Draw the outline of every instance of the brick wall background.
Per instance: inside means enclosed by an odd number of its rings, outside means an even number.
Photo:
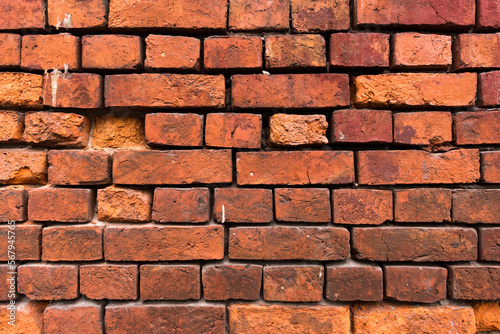
[[[0,1],[0,222],[0,333],[246,333],[489,333],[500,330],[500,111],[500,68],[500,1],[496,0],[350,0],[109,0],[17,0]],[[9,233],[13,227],[15,221],[15,268],[8,266]],[[17,300],[16,326],[8,325],[11,299]],[[17,270],[17,296],[9,296],[11,271]]]

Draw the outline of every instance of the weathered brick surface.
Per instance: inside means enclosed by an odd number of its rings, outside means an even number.
[[[136,265],[129,265],[100,264],[96,265],[86,265],[80,266],[80,293],[90,299],[109,299],[122,300],[137,299],[138,295],[138,269]]]
[[[492,224],[496,224],[500,223],[500,190],[494,189],[480,189],[476,190],[457,190],[453,191],[453,209],[452,214],[454,222],[469,223]]]
[[[196,114],[152,113],[154,114],[147,114],[145,118],[145,134],[148,145],[182,146],[189,146],[198,147],[202,146],[203,140],[203,130],[204,116]]]
[[[332,191],[333,215],[333,222],[336,224],[352,224],[359,225],[363,224],[374,225],[378,225],[393,219],[393,196],[392,192],[387,190],[341,189],[337,189]]]
[[[18,274],[17,281],[19,293],[23,294],[32,300],[68,300],[78,298],[78,266],[74,265],[58,265],[32,264],[27,265],[22,265],[18,267]]]
[[[55,108],[67,108],[90,109],[100,108],[103,103],[102,93],[103,85],[103,80],[101,76],[96,74],[82,73],[62,73],[59,71],[55,70],[49,73],[44,76],[44,85],[43,102],[45,106],[49,106]]]
[[[40,225],[22,224],[24,225],[16,225],[14,230],[10,225],[5,225],[0,227],[0,247],[6,250],[0,256],[0,261],[5,261],[11,260],[8,255],[13,255],[8,253],[8,247],[13,244],[8,240],[12,240],[12,232],[15,232],[14,253],[15,251],[15,261],[34,260],[40,260],[41,248],[41,244],[42,226]],[[8,239],[10,235],[11,239]]]
[[[2,58],[0,61],[0,67],[16,67],[20,66],[21,60],[21,36],[16,34],[1,33],[0,36],[0,52],[2,52]]]
[[[0,197],[2,200],[0,203],[0,222],[17,221],[23,221],[27,219],[27,193],[26,189],[0,188]]]
[[[24,150],[0,150],[0,184],[45,184],[47,177],[47,155],[44,151]]]
[[[400,33],[395,35],[393,40],[394,46],[394,50],[392,58],[392,66],[399,67],[431,69],[445,69],[452,63],[452,50],[451,52],[452,38],[449,36],[443,35],[412,33]]]
[[[56,185],[99,185],[111,183],[111,155],[104,152],[68,150],[61,151],[51,150],[48,155],[48,175],[49,183]]]
[[[87,333],[98,334],[102,333],[102,320],[101,314],[103,311],[103,307],[99,304],[88,302],[81,302],[73,305],[59,304],[50,304],[45,310],[43,314],[44,323],[44,332],[52,334],[59,333],[76,333],[80,331]]]
[[[202,275],[204,296],[206,300],[226,300],[230,299],[247,300],[258,300],[260,294],[262,278],[262,266],[254,265],[240,265],[234,264],[232,265],[208,265],[203,267]]]
[[[107,8],[106,3],[101,0],[87,0],[84,5],[78,0],[47,0],[48,25],[49,25],[57,29],[61,28],[66,29],[79,29],[83,28],[87,29],[94,28],[101,28],[106,26],[107,22]]]
[[[63,70],[66,66],[71,70],[78,70],[80,67],[79,55],[80,45],[80,38],[72,35],[64,33],[55,35],[26,35],[22,37],[21,62],[21,67],[26,69],[43,70],[49,70],[54,69]]]
[[[452,141],[452,114],[447,112],[423,112],[413,113],[394,113],[394,141],[398,143],[414,145],[436,145]]]
[[[330,40],[330,65],[336,67],[388,67],[390,51],[389,42],[389,35],[376,33],[336,33],[331,35]]]
[[[284,35],[270,36],[266,37],[265,42],[266,47],[265,51],[266,63],[266,68],[286,68],[290,69],[297,68],[324,68],[326,65],[326,45],[325,40],[321,35],[305,34],[299,35]]]
[[[286,188],[276,188],[274,191],[275,215],[277,221],[294,222],[300,222],[323,223],[331,221],[330,191],[325,188],[306,188],[302,189]]]
[[[205,142],[207,146],[212,147],[235,148],[250,148],[255,149],[260,148],[261,144],[262,118],[260,115],[239,113],[211,113],[206,116],[205,131]]]
[[[500,302],[485,302],[483,303],[475,303],[472,305],[474,309],[476,319],[477,329],[479,331],[496,331],[500,330],[500,319],[498,315],[500,311]]]
[[[323,292],[324,278],[324,268],[321,266],[265,266],[263,274],[263,297],[267,301],[302,302],[317,302],[321,300]]]
[[[454,114],[454,120],[453,118],[455,143],[458,145],[485,144],[496,144],[500,143],[500,110],[496,109],[494,110],[487,110],[471,112],[461,112]]]
[[[152,220],[162,223],[200,223],[207,222],[210,218],[210,194],[208,188],[156,188],[154,194],[154,198],[152,210]]]
[[[481,260],[492,261],[500,261],[500,228],[479,228],[479,236],[480,240],[479,247],[479,257]]]
[[[451,190],[445,189],[421,188],[415,188],[417,189],[396,190],[394,193],[394,220],[400,222],[451,222],[452,195]]]
[[[15,0],[7,0],[0,3],[0,10],[3,14],[0,20],[0,29],[5,30],[32,29],[44,28],[44,2],[41,0],[23,0],[19,1]]]
[[[449,267],[450,273],[448,284],[448,288],[450,297],[455,299],[476,300],[495,300],[500,299],[500,284],[498,277],[500,274],[500,265],[481,265],[477,266],[463,265],[453,265]]]
[[[142,300],[183,300],[200,299],[201,295],[200,268],[195,265],[178,265],[174,266],[158,265],[142,265],[140,268],[140,295]]]
[[[3,72],[0,75],[0,106],[3,108],[40,109],[42,108],[43,94],[43,76],[41,75],[27,73]]]
[[[146,53],[145,68],[164,69],[200,70],[200,54],[201,44],[199,39],[190,37],[178,36],[149,35],[145,40],[146,44]]]
[[[328,123],[324,115],[302,115],[276,114],[271,117],[269,122],[270,132],[270,141],[273,145],[282,146],[320,145],[329,143],[326,134],[328,127]]]
[[[262,68],[262,53],[263,45],[262,38],[249,36],[216,36],[205,39],[204,44],[204,66],[210,70],[224,70],[247,69],[258,69]]]
[[[230,0],[228,28],[231,30],[262,31],[287,30],[289,26],[289,9],[290,7],[289,0],[272,0],[268,1],[260,0],[253,1],[245,0]]]
[[[500,105],[500,71],[491,71],[493,72],[480,73],[479,78],[480,90],[478,96],[480,106],[493,106]]]
[[[500,33],[495,34],[463,34],[458,36],[454,42],[454,60],[453,64],[456,69],[492,68],[496,68],[500,67],[500,57],[497,50],[500,48]]]
[[[332,141],[337,142],[354,143],[385,142],[390,143],[393,139],[393,120],[391,111],[375,110],[365,110],[346,109],[333,111],[332,122]]]
[[[270,222],[273,218],[273,206],[272,191],[268,189],[231,189],[217,188],[214,192],[215,201],[214,204],[214,215],[216,220],[222,223],[226,222],[231,223],[265,223]]]
[[[91,220],[93,216],[94,201],[93,200],[93,191],[90,189],[74,189],[52,188],[37,188],[35,189],[30,189],[28,193],[29,198],[28,203],[28,217],[30,220],[47,222],[57,222],[80,223],[87,222]]]
[[[383,273],[381,268],[377,266],[370,266],[353,264],[342,266],[326,266],[325,289],[325,295],[326,299],[334,301],[377,301],[383,299]]]
[[[46,302],[30,301],[24,301],[16,304],[16,313],[15,315],[16,318],[15,327],[8,323],[10,321],[15,317],[11,312],[12,310],[8,305],[4,304],[0,307],[0,328],[6,332],[13,334],[23,334],[27,332],[34,334],[44,334],[44,327],[43,318]]]
[[[98,149],[109,148],[134,149],[146,149],[146,144],[144,124],[143,120],[133,117],[99,116],[95,118],[95,124],[93,133],[91,146]]]
[[[478,0],[477,5],[478,13],[477,26],[484,29],[500,29],[500,5],[497,1],[493,0]]]
[[[97,215],[98,219],[103,221],[126,222],[145,222],[151,220],[152,192],[147,190],[138,190],[111,186],[97,191]]]
[[[0,111],[0,142],[18,142],[21,140],[24,129],[24,115],[20,113],[13,111]]]
[[[85,225],[77,226],[57,226],[47,227],[42,230],[42,260],[47,261],[86,261],[99,260],[103,258],[102,243],[103,228],[99,226]]]
[[[126,70],[131,70],[136,69],[142,64],[141,57],[141,40],[139,36],[116,35],[94,35],[90,36],[83,36],[82,41],[82,68],[87,69],[98,69],[111,70],[115,69]]]
[[[347,30],[350,26],[349,1],[345,0],[337,0],[331,1],[323,0],[319,1],[315,0],[291,0],[292,29],[296,32],[302,33],[309,32],[317,32],[341,30]]]

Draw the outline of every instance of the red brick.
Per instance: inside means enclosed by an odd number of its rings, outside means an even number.
[[[289,27],[289,0],[231,0],[229,8],[229,17],[228,26],[230,30],[270,31],[277,30],[287,30]]]
[[[186,146],[201,147],[203,143],[203,132],[204,116],[190,113],[186,114],[170,113],[155,113],[153,114],[147,114],[145,118],[145,132],[148,145]]]
[[[204,65],[206,69],[213,70],[217,69],[222,70],[251,69],[258,69],[262,68],[262,57],[263,43],[261,37],[241,36],[212,36],[204,40]]]
[[[210,220],[210,196],[208,188],[156,188],[154,194],[152,219],[157,222],[164,223],[202,223]]]
[[[200,299],[201,295],[200,271],[200,267],[196,265],[179,265],[175,266],[159,265],[142,265],[140,269],[140,294],[142,300],[179,300]]]
[[[358,164],[359,172],[358,182],[361,184],[376,185],[387,184],[411,184],[474,183],[480,178],[479,151],[474,149],[461,149],[459,150],[454,150],[444,153],[430,153],[423,151],[412,150],[402,151],[364,151],[358,152]]]
[[[392,191],[388,190],[349,189],[334,189],[332,195],[334,224],[361,224],[378,225],[393,220],[393,196]]]
[[[233,188],[216,188],[214,195],[215,199],[214,206],[214,213],[216,221],[223,223],[266,223],[273,221],[273,207],[272,190],[268,189],[255,189]]]
[[[265,266],[263,273],[263,286],[264,300],[269,301],[300,302],[318,302],[322,299],[324,280],[324,270],[323,266]]]
[[[231,299],[248,300],[258,300],[260,295],[262,276],[262,266],[256,265],[240,265],[232,264],[230,265],[207,265],[203,267],[202,276],[204,296],[205,300],[227,300]]]
[[[99,220],[103,221],[122,222],[146,222],[151,220],[152,192],[147,189],[142,189],[138,190],[111,186],[106,188],[97,190],[97,202],[98,210],[97,215]]]
[[[446,298],[446,289],[447,269],[440,267],[399,266],[386,266],[384,271],[385,273],[385,293],[388,298],[400,301],[423,303],[432,303]]]
[[[43,102],[45,106],[49,106],[55,108],[64,108],[93,109],[102,107],[103,103],[102,91],[103,89],[103,80],[101,76],[96,74],[82,73],[64,73],[54,70],[53,72],[45,74],[44,79],[44,83]]]
[[[225,331],[225,306],[197,305],[193,306],[189,305],[165,305],[159,304],[147,305],[135,304],[133,305],[109,305],[106,307],[105,322],[105,329],[107,334],[132,333],[140,333],[142,332],[154,334],[167,333],[172,331],[172,329],[179,333],[190,333],[219,334]]]
[[[146,149],[145,128],[143,119],[134,117],[96,116],[95,121],[93,135],[91,146],[98,149],[107,148],[134,149]]]
[[[321,32],[339,30],[346,30],[350,28],[349,0],[333,0],[335,1],[323,0],[319,1],[315,0],[291,0],[291,11],[292,25],[294,32],[304,33],[309,32]]]
[[[469,261],[477,259],[477,234],[474,228],[455,228],[451,227],[443,228],[411,227],[377,227],[375,228],[354,228],[353,233],[353,248],[356,258],[371,261],[403,261],[426,262],[439,262]]]
[[[500,144],[500,109],[496,109],[494,110],[467,112],[454,113],[454,132],[455,144],[460,145],[489,144]]]
[[[86,2],[82,4],[80,0],[48,0],[47,6],[48,20],[48,25],[57,28],[75,29],[88,28],[104,28],[107,24],[107,9],[106,2],[99,0],[86,0]]]
[[[82,37],[82,68],[86,69],[103,70],[134,70],[140,68],[142,64],[141,53],[141,39],[139,36],[119,35],[90,35]]]
[[[488,331],[500,331],[500,319],[498,315],[500,311],[500,302],[480,302],[478,303],[473,303],[472,306],[473,306],[476,318],[477,329],[479,332]]]
[[[452,195],[451,190],[445,189],[418,188],[416,189],[396,190],[394,194],[394,203],[395,207],[394,214],[395,215],[394,219],[398,222],[451,222]]]
[[[495,34],[460,34],[454,41],[453,48],[454,58],[453,65],[455,69],[496,68],[500,67],[500,55],[498,51],[500,48],[500,33]]]
[[[350,328],[350,311],[348,306],[307,306],[285,305],[260,305],[256,304],[252,305],[233,304],[228,307],[229,311],[229,326],[232,334],[262,334],[285,333],[291,334],[312,333],[330,333],[347,334],[351,333]]]
[[[109,11],[109,28],[152,28],[156,29],[163,28],[183,30],[226,30],[226,25],[227,1],[223,0],[209,0],[201,2],[173,2],[169,0],[159,0],[152,2],[133,1],[123,0],[115,0],[110,2]]]
[[[16,67],[20,66],[21,62],[21,36],[17,34],[12,34],[2,33],[0,36],[0,52],[2,53],[2,57],[0,60],[0,67]]]
[[[500,151],[495,151],[493,152],[481,152],[482,177],[484,182],[491,183],[500,183]]]
[[[149,184],[155,185],[168,184],[218,183],[232,183],[232,162],[230,150],[197,150],[191,151],[177,150],[175,151],[123,151],[115,152],[113,156],[113,172],[114,182],[118,184],[142,185]]]
[[[80,266],[80,293],[90,299],[103,299],[126,300],[138,298],[138,267],[135,265],[115,265],[100,264],[96,265],[84,265]]]
[[[232,77],[232,105],[236,108],[318,108],[339,107],[349,105],[350,100],[348,76],[344,74],[324,73],[322,74],[288,74],[268,75],[264,74],[252,75],[236,75]]]
[[[326,64],[326,49],[325,40],[321,35],[305,34],[299,35],[288,35],[266,36],[265,42],[266,48],[265,52],[266,60],[266,68],[286,68],[290,69],[299,68],[325,68]]]
[[[389,39],[390,35],[377,33],[336,33],[331,35],[330,40],[330,65],[336,67],[389,67],[389,60],[390,52]]]
[[[16,268],[18,268],[14,265],[9,265],[5,264],[0,266],[0,301],[8,301],[17,299],[19,297],[17,293],[16,282]]]
[[[258,184],[277,185],[301,185],[324,184],[345,184],[352,183],[354,179],[353,153],[346,151],[296,151],[280,152],[276,151],[274,152],[259,152],[237,153],[237,181],[238,185],[254,185]]]
[[[18,279],[17,281],[19,293],[23,294],[32,300],[59,300],[74,299],[78,297],[78,266],[74,265],[57,265],[59,266],[40,264],[26,264],[18,267]]]
[[[43,184],[46,182],[47,174],[47,156],[46,152],[26,150],[0,150],[0,184]]]
[[[43,321],[43,313],[47,303],[45,302],[38,302],[26,300],[22,302],[16,303],[15,313],[10,306],[6,303],[0,306],[0,328],[5,332],[11,334],[22,334],[26,333],[35,334],[44,334]],[[14,319],[15,316],[15,325],[13,326],[7,322]]]
[[[500,3],[495,0],[479,0],[477,3],[478,11],[477,22],[477,26],[480,28],[496,29],[500,29]]]
[[[10,230],[15,232],[15,261],[36,260],[40,260],[40,252],[42,229],[40,225],[16,224],[14,230],[12,228],[13,225],[5,225],[0,227],[0,246],[3,251],[0,256],[0,261],[6,261],[10,260],[8,252],[9,241],[8,237],[13,233],[8,234]]]
[[[291,146],[314,145],[328,144],[328,140],[325,135],[328,128],[328,123],[325,115],[303,115],[281,114],[275,114],[269,119],[270,135],[270,140],[271,144],[279,146]]]
[[[432,34],[424,34],[408,32],[394,35],[393,40],[394,49],[392,59],[392,66],[402,68],[441,69],[447,69],[452,62],[452,52],[451,50],[452,40],[451,36]]]
[[[457,74],[439,73],[390,73],[392,74],[369,75],[358,76],[354,78],[355,95],[354,102],[357,107],[378,108],[385,108],[389,106],[398,108],[413,107],[423,107],[446,106],[452,107],[459,106],[471,106],[475,103],[477,88],[477,74],[473,73],[461,73]]]
[[[234,113],[211,113],[206,115],[205,136],[205,141],[207,146],[212,147],[239,148],[261,148],[262,116],[254,114]]]
[[[363,334],[408,333],[423,333],[446,334],[452,333],[471,334],[475,334],[476,330],[474,314],[472,307],[468,306],[442,305],[428,306],[423,306],[396,304],[384,302],[372,303],[357,304],[353,310],[354,315],[353,319],[353,323],[356,333]]]
[[[394,142],[399,143],[413,145],[436,145],[452,141],[452,114],[448,112],[407,112],[403,113],[394,113]]]
[[[348,229],[331,227],[292,227],[274,226],[272,227],[245,227],[231,228],[229,232],[229,249],[228,251],[230,259],[255,260],[312,260],[323,261],[342,260],[350,257],[349,237]]]
[[[420,27],[459,28],[464,29],[475,24],[475,0],[466,0],[455,3],[452,7],[447,0],[417,0],[409,2],[403,1],[379,0],[361,0],[356,2],[354,10],[355,11],[355,25],[371,25],[412,26],[419,25]]]
[[[85,301],[70,305],[64,304],[51,304],[46,307],[44,314],[44,333],[49,334],[81,333],[98,334],[102,334],[103,321],[101,314],[103,314],[103,306],[101,305]]]
[[[383,273],[381,268],[377,266],[372,266],[352,264],[342,266],[326,266],[326,282],[325,295],[326,299],[334,301],[377,301],[383,299]]]
[[[329,189],[323,188],[306,188],[302,189],[286,188],[278,188],[274,190],[275,200],[274,198],[276,220],[290,222],[317,222],[322,223],[331,221],[331,216],[330,193]]]
[[[69,150],[59,151],[51,150],[48,155],[48,164],[49,162],[48,175],[49,183],[57,185],[89,185],[87,184],[98,185],[107,184],[111,183],[111,155],[105,152]]]
[[[500,261],[500,228],[496,227],[491,228],[479,228],[479,259],[487,261]]]
[[[455,299],[478,300],[495,300],[500,299],[500,282],[498,278],[500,275],[500,266],[496,265],[453,265],[449,267],[450,273],[448,284],[448,293],[450,297]]]
[[[40,29],[44,28],[44,0],[5,0],[0,2],[0,11],[2,14],[0,20],[0,30],[6,30],[31,29]]]
[[[469,190],[457,190],[453,191],[453,209],[452,214],[454,222],[482,224],[500,224],[500,190],[496,189],[471,189]]]
[[[195,107],[201,108],[204,107],[222,108],[225,104],[225,81],[223,76],[167,74],[147,73],[140,74],[108,75],[105,79],[105,95],[106,107],[155,107],[172,108]]]
[[[76,226],[55,226],[43,228],[42,235],[42,261],[88,261],[99,260],[103,258],[102,241],[103,228],[99,226],[87,225],[80,225]]]
[[[493,72],[479,73],[479,81],[480,87],[478,97],[478,102],[480,106],[493,106],[500,105],[500,71],[491,71]]]
[[[74,189],[52,188],[36,188],[29,190],[28,211],[28,219],[36,221],[55,222],[81,223],[90,221],[94,215],[93,204],[93,191],[89,189]]]
[[[23,221],[27,219],[27,192],[25,189],[5,188],[0,188],[0,222],[17,221],[15,222]]]
[[[178,69],[199,71],[200,67],[201,43],[199,39],[191,37],[177,36],[150,35],[145,39],[146,45],[146,51],[145,68],[165,69]]]
[[[31,109],[31,110],[43,108],[42,98],[43,90],[42,83],[43,85],[43,76],[41,75],[26,73],[20,73],[4,72],[0,74],[0,108]]]
[[[393,121],[391,111],[375,110],[362,110],[347,109],[343,110],[334,110],[332,120],[332,141],[337,142],[355,143],[380,142],[390,143],[393,139],[392,125]]]
[[[91,128],[91,121],[89,117],[77,114],[61,112],[57,113],[49,112],[36,112],[26,114],[25,119],[25,127],[23,137],[23,141],[33,144],[38,145],[58,147],[64,147],[83,148],[88,145]]]
[[[66,33],[54,35],[26,35],[22,37],[21,63],[21,67],[25,69],[40,70],[49,70],[54,69],[63,70],[66,65],[69,70],[78,70],[80,66],[79,56],[80,48],[80,38]]]
[[[143,226],[141,227],[106,227],[104,234],[104,243],[105,259],[109,261],[178,261],[201,260],[221,260],[224,256],[224,231],[222,226],[184,227]],[[150,246],[144,247],[145,243]]]
[[[24,129],[24,115],[18,112],[14,111],[0,111],[0,142],[18,142],[21,140]]]

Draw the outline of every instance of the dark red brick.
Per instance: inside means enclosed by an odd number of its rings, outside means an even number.
[[[249,69],[261,69],[263,64],[262,57],[263,43],[261,37],[245,36],[211,36],[204,40],[204,68],[211,70],[226,70]]]
[[[377,266],[358,265],[353,263],[343,266],[326,266],[326,279],[325,295],[326,299],[334,301],[377,301],[383,299],[383,273],[381,268]]]
[[[448,293],[450,297],[455,299],[478,300],[495,300],[500,299],[500,266],[496,265],[453,265],[449,267],[450,273],[448,283]]]
[[[196,265],[180,265],[174,266],[168,265],[142,265],[140,269],[140,294],[142,300],[181,300],[200,299],[201,295],[200,271],[200,267]]]
[[[203,267],[202,276],[204,296],[205,300],[227,300],[231,299],[248,300],[258,300],[260,295],[262,276],[262,266],[256,265],[251,265],[223,264],[221,265],[206,265]]]
[[[8,254],[8,246],[12,244],[8,242],[9,235],[12,236],[14,231],[15,235],[15,261],[34,260],[40,260],[41,248],[41,244],[42,226],[40,225],[16,224],[14,228],[10,225],[6,226],[0,226],[0,249],[5,250],[0,253],[0,261],[5,261],[12,260],[12,253]]]
[[[393,125],[392,112],[379,110],[364,110],[347,109],[343,110],[337,110],[333,112],[332,121],[332,141],[337,142],[355,143],[376,142],[391,143],[393,139],[393,133],[392,129]]]
[[[350,257],[349,234],[348,230],[343,228],[329,227],[290,227],[275,226],[271,227],[247,227],[231,228],[229,232],[229,259],[254,260],[312,260],[323,261],[342,260]]]
[[[357,259],[376,261],[403,261],[426,262],[442,262],[469,261],[477,259],[477,248],[478,238],[475,229],[471,228],[456,228],[452,227],[440,228],[414,227],[378,227],[374,228],[353,228],[353,250]]]
[[[48,172],[48,177],[49,183],[56,185],[101,185],[111,183],[111,155],[105,152],[91,151],[85,151],[69,150],[59,151],[51,150],[48,155],[48,161],[49,165]]]
[[[204,116],[196,114],[153,113],[155,114],[147,114],[145,118],[145,134],[148,145],[184,146],[201,147],[203,143],[203,132]]]
[[[262,135],[262,116],[254,114],[234,113],[211,113],[206,116],[205,135],[205,142],[207,146],[212,147],[237,148],[260,148]]]
[[[332,191],[333,213],[333,222],[336,224],[362,224],[377,225],[393,220],[393,196],[392,191],[386,190],[350,189],[336,189]]]
[[[500,227],[495,227],[491,228],[479,228],[479,259],[487,261],[500,261]]]
[[[78,333],[102,334],[103,321],[102,316],[104,310],[102,305],[86,301],[70,305],[66,304],[52,304],[48,305],[44,312],[44,333],[51,334]]]
[[[331,35],[330,40],[330,65],[334,67],[389,67],[389,60],[390,52],[389,39],[390,35],[377,33],[336,33]]]
[[[500,190],[496,189],[471,189],[469,190],[457,190],[453,191],[453,209],[452,214],[454,222],[482,224],[500,224]]]
[[[418,189],[396,190],[394,194],[395,216],[395,221],[402,222],[451,222],[451,216],[452,198],[451,190],[446,189],[416,188]]]
[[[88,261],[99,260],[103,258],[102,240],[103,230],[102,226],[84,225],[76,226],[55,226],[43,228],[42,235],[42,261]]]
[[[15,222],[23,221],[27,219],[27,192],[25,189],[5,188],[0,188],[0,222],[17,221]]]
[[[478,13],[477,18],[477,26],[481,28],[492,29],[500,29],[500,3],[496,0],[479,0],[477,3],[477,9]]]
[[[385,289],[385,293],[388,298],[400,301],[423,303],[432,303],[446,298],[446,289],[447,269],[440,267],[428,267],[406,266],[386,266],[384,270]]]
[[[500,144],[500,109],[493,110],[455,113],[453,119],[455,144],[460,145],[495,144]]]
[[[156,188],[154,195],[152,220],[163,223],[201,223],[209,221],[210,217],[210,196],[208,188]]]
[[[230,30],[268,31],[279,30],[287,30],[289,27],[289,0],[231,0],[229,8],[229,17],[228,26]]]
[[[478,97],[478,101],[479,105],[484,106],[495,106],[500,105],[500,71],[491,71],[493,72],[479,73],[479,85],[480,87]]]
[[[278,188],[274,190],[275,200],[275,210],[276,220],[290,222],[316,222],[323,223],[331,221],[331,216],[330,193],[329,189],[323,188],[306,188],[302,189],[286,188]]]
[[[80,266],[80,292],[88,298],[100,300],[101,299],[128,300],[131,299],[133,300],[138,298],[138,269],[136,265],[96,264],[98,265],[84,265]]]
[[[215,199],[214,208],[215,219],[219,222],[226,223],[264,223],[271,222],[273,218],[273,206],[272,191],[269,189],[254,189],[232,188],[216,188],[214,195]]]
[[[263,286],[264,300],[269,301],[300,302],[318,302],[322,299],[324,280],[324,270],[323,266],[265,266],[263,273]]]
[[[29,190],[28,209],[28,218],[35,221],[79,223],[87,222],[91,220],[94,214],[93,207],[93,191],[90,189],[73,189],[51,188],[37,188]]]
[[[32,300],[61,300],[74,299],[78,297],[78,266],[74,265],[57,265],[59,266],[40,264],[26,264],[18,267],[18,279],[17,281],[19,293],[23,294]]]

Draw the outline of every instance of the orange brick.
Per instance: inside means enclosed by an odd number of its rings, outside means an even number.
[[[500,143],[500,109],[496,109],[494,110],[482,110],[471,112],[463,112],[455,113],[453,117],[455,143],[458,145],[496,144]]]
[[[301,189],[287,188],[276,188],[274,192],[275,198],[275,212],[276,220],[290,222],[331,222],[330,190],[323,188],[305,188]]]
[[[122,188],[113,186],[102,189],[98,189],[97,193],[98,219],[103,221],[126,222],[146,222],[151,220],[152,192],[148,190],[141,190]]]
[[[452,216],[454,222],[473,224],[500,224],[500,189],[462,189],[453,191],[453,207]]]
[[[446,189],[416,188],[418,189],[396,190],[394,194],[395,216],[395,221],[402,222],[426,222],[430,223],[435,222],[451,222],[451,211],[452,201],[451,190]]]
[[[477,3],[478,14],[477,25],[479,28],[486,29],[500,29],[500,3],[496,0],[479,0]]]
[[[453,46],[454,58],[453,65],[455,69],[495,68],[500,68],[500,54],[498,51],[500,48],[500,33],[495,34],[463,34],[458,36],[455,40]]]
[[[134,300],[138,298],[138,286],[139,284],[138,269],[137,265],[125,265],[104,264],[84,265],[80,266],[80,293],[90,299]]]
[[[475,101],[477,89],[477,75],[473,73],[447,74],[410,73],[397,73],[393,74],[371,75],[364,75],[354,78],[355,94],[355,104],[359,107],[416,107],[447,106],[451,107],[456,106],[472,106]]]
[[[132,70],[140,68],[142,65],[141,52],[142,44],[140,36],[118,35],[91,35],[82,37],[82,68],[86,69],[103,70]]]
[[[388,190],[349,189],[334,189],[332,194],[334,224],[361,224],[378,225],[393,219],[393,201],[392,192]]]
[[[393,38],[394,51],[393,52],[392,65],[398,67],[404,67],[445,69],[452,63],[452,55],[451,48],[452,40],[450,36],[442,35],[413,33],[410,32],[406,33],[398,33]]]
[[[106,2],[99,0],[88,0],[83,4],[78,0],[48,0],[47,6],[48,20],[48,25],[57,28],[75,29],[86,28],[104,28],[107,24],[107,9]]]
[[[476,318],[477,330],[481,332],[486,331],[500,331],[500,319],[498,315],[500,312],[500,302],[483,302],[481,303],[473,303],[472,307],[473,306]]]
[[[103,258],[102,243],[103,228],[101,226],[89,225],[78,225],[74,226],[52,226],[43,228],[42,243],[42,261],[87,261],[100,260]]]
[[[324,74],[309,74],[255,75],[236,75],[232,77],[232,105],[236,108],[322,108],[348,106],[350,101],[349,86],[349,79],[347,75],[343,74],[326,73]]]
[[[19,108],[24,109],[42,109],[43,103],[42,104],[43,86],[42,88],[43,80],[43,76],[34,74],[24,73],[19,73],[5,72],[0,74],[0,108],[11,108],[15,109]]]
[[[0,111],[0,142],[18,142],[21,140],[24,129],[24,115],[20,113],[13,111]]]
[[[482,177],[484,182],[491,183],[500,183],[500,151],[496,151],[492,152],[481,152],[481,161]]]
[[[78,70],[80,67],[79,55],[80,49],[80,38],[66,33],[54,35],[26,35],[22,37],[21,67],[25,69],[46,70],[50,70],[54,69],[63,70],[66,65],[69,70]]]
[[[46,183],[47,175],[47,156],[46,152],[23,150],[0,150],[0,184],[42,184]]]
[[[102,320],[100,315],[104,313],[103,306],[98,304],[86,301],[69,305],[63,303],[59,304],[52,303],[45,309],[44,316],[44,333],[75,333],[80,332],[100,334],[102,333]]]
[[[480,73],[479,75],[480,89],[478,98],[478,102],[480,106],[493,106],[500,105],[500,71],[491,71],[493,72]]]
[[[318,302],[322,299],[324,280],[324,266],[265,266],[263,273],[263,296],[264,300],[269,301],[298,302]]]
[[[271,144],[281,146],[321,145],[329,142],[325,135],[328,128],[328,123],[324,115],[303,115],[281,114],[275,114],[269,119],[270,135],[270,140]]]
[[[102,88],[103,90],[103,79],[100,75],[85,73],[64,73],[54,70],[53,72],[45,74],[44,79],[44,84],[43,101],[45,106],[49,106],[55,108],[69,108],[94,109],[102,107],[103,103]]]
[[[150,35],[145,39],[146,45],[146,51],[145,68],[163,69],[188,69],[198,71],[200,68],[201,43],[199,39],[191,37],[177,36]]]
[[[16,67],[20,66],[21,62],[21,36],[16,34],[12,34],[2,33],[0,36],[0,52],[2,56],[0,60],[0,67]]]
[[[336,142],[357,143],[376,142],[389,143],[393,141],[393,119],[391,111],[379,110],[365,110],[345,109],[343,110],[334,110],[332,118],[332,141]]]
[[[335,0],[331,1],[327,0],[291,0],[292,22],[293,31],[301,33],[345,30],[349,29],[350,25],[349,0]]]
[[[211,113],[206,115],[205,136],[205,142],[208,147],[243,148],[261,148],[262,115],[238,113]]]
[[[336,67],[388,67],[390,51],[388,34],[372,33],[336,33],[331,35],[330,40],[330,65]]]
[[[267,36],[265,40],[266,50],[265,48],[266,64],[266,68],[286,68],[290,69],[297,68],[325,68],[326,64],[326,47],[324,38],[320,35],[305,34],[301,35],[289,35]]]
[[[51,150],[48,155],[48,160],[49,164],[48,173],[49,183],[56,185],[81,185],[90,184],[99,185],[111,183],[111,155],[105,152],[91,151],[67,150]]]
[[[452,114],[448,112],[411,112],[407,113],[394,113],[394,141],[398,143],[416,145],[435,145],[453,141],[452,140]]]
[[[145,120],[145,134],[148,145],[184,146],[200,147],[203,143],[203,132],[204,116],[196,114],[155,113],[153,114],[147,114]]]
[[[0,30],[36,29],[44,29],[44,2],[41,0],[5,0],[0,2],[0,13],[2,13],[0,20]]]
[[[68,300],[78,298],[78,266],[74,265],[59,265],[33,264],[25,264],[18,267],[18,291],[32,300]]]
[[[217,69],[222,70],[251,69],[258,69],[262,68],[262,53],[263,45],[261,37],[239,36],[213,36],[205,39],[204,46],[204,65],[206,69],[213,70]]]
[[[289,0],[230,0],[229,13],[229,30],[269,31],[278,30],[287,30],[289,27]]]
[[[95,123],[93,137],[91,145],[94,148],[111,148],[134,149],[142,149],[146,148],[146,143],[144,125],[143,120],[139,118],[127,117],[101,116],[103,117],[95,117]]]

